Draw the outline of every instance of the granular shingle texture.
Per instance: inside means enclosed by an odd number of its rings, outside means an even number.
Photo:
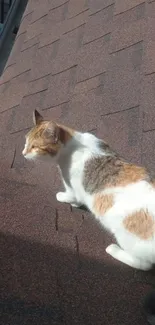
[[[0,81],[0,238],[0,324],[29,324],[98,325],[103,324],[108,325],[145,325],[146,321],[141,310],[141,299],[155,282],[154,272],[145,273],[131,269],[106,255],[105,248],[113,240],[86,211],[75,209],[70,210],[70,206],[56,202],[55,194],[62,186],[55,165],[34,165],[25,161],[21,154],[25,140],[24,135],[32,125],[32,111],[37,108],[47,117],[53,118],[72,127],[93,132],[107,141],[126,158],[133,162],[140,163],[155,171],[155,105],[155,1],[133,0],[29,0],[15,43]]]

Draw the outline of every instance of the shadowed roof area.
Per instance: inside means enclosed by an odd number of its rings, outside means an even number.
[[[29,0],[21,22],[14,46],[0,81],[0,253],[0,316],[1,324],[41,324],[88,325],[92,324],[119,325],[145,325],[146,321],[141,310],[141,299],[155,282],[153,272],[147,273],[134,270],[114,260],[105,254],[106,245],[115,240],[107,234],[87,212],[77,209],[70,209],[69,205],[56,203],[55,194],[62,187],[56,166],[40,164],[35,166],[24,159],[21,154],[25,140],[24,135],[32,125],[32,110],[37,109],[47,117],[53,118],[72,127],[93,132],[107,141],[123,156],[130,161],[143,164],[155,172],[155,111],[154,107],[155,93],[155,1],[129,0]]]

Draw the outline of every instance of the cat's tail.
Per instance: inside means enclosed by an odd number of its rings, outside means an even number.
[[[155,290],[151,292],[147,294],[147,295],[144,300],[144,306],[143,304],[145,314],[146,314],[147,319],[149,324],[154,325],[155,325]]]

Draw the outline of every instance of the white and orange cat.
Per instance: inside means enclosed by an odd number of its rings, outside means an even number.
[[[26,140],[25,147],[23,151],[24,158],[36,160],[41,158],[48,159],[55,159],[59,167],[64,185],[66,191],[57,193],[56,197],[58,201],[69,203],[73,206],[77,207],[83,205],[87,207],[106,229],[114,235],[118,244],[112,244],[106,248],[106,252],[118,260],[136,269],[149,270],[155,262],[155,183],[145,168],[140,167],[126,162],[119,157],[106,143],[89,133],[82,133],[51,121],[44,120],[42,116],[35,110],[33,119],[35,125],[26,136]]]

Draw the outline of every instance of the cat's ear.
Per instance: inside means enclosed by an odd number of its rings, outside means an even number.
[[[45,130],[44,131],[44,136],[46,139],[50,139],[50,140],[53,144],[57,144],[59,142],[60,138],[60,130],[58,125],[52,121],[51,121],[49,122],[48,122]]]
[[[40,124],[43,120],[43,118],[40,113],[36,110],[34,110],[33,115],[33,121],[34,125],[36,125]]]

